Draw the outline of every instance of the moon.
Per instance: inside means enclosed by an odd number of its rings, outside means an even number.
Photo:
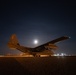
[[[38,44],[38,40],[36,38],[34,41],[34,44]]]

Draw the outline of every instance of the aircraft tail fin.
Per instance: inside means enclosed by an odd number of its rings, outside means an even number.
[[[13,34],[10,38],[9,42],[8,43],[8,47],[14,49],[16,49],[19,45],[18,38],[17,40],[16,34]]]

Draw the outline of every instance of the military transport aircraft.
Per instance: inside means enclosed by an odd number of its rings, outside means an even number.
[[[56,43],[70,38],[66,36],[63,36],[54,40],[53,40],[41,45],[34,48],[26,47],[20,45],[16,36],[16,34],[12,34],[8,43],[8,47],[12,49],[16,49],[24,53],[32,54],[34,56],[38,56],[38,57],[42,54],[46,54],[50,56],[54,54],[53,50],[56,50],[58,47],[54,44]]]

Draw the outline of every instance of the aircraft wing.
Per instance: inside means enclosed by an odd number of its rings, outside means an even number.
[[[67,36],[63,36],[59,38],[58,38],[46,43],[39,46],[38,47],[44,46],[48,46],[48,45],[57,43],[64,40],[71,38]],[[36,46],[36,48],[37,48],[37,47]]]
[[[49,42],[48,43],[54,44],[59,42],[70,38],[71,37],[66,36],[62,36],[62,37],[56,39]],[[46,42],[46,44],[47,44],[47,43]]]

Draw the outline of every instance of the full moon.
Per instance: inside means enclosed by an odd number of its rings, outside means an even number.
[[[38,40],[34,40],[34,44],[38,44]]]

